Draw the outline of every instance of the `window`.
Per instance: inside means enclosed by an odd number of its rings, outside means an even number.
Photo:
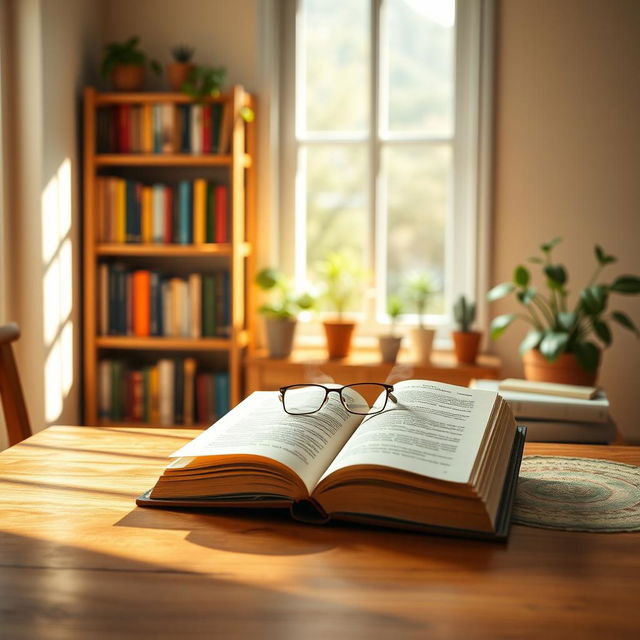
[[[369,328],[386,321],[386,302],[390,294],[401,294],[412,274],[428,274],[438,292],[431,300],[429,323],[445,325],[454,297],[463,292],[476,300],[486,288],[483,243],[487,195],[488,93],[490,2],[475,0],[299,0],[290,4],[284,32],[290,36],[284,65],[282,212],[280,243],[283,267],[295,275],[297,283],[319,282],[318,264],[331,252],[341,253],[359,265],[367,276],[364,299],[353,302],[352,309]]]

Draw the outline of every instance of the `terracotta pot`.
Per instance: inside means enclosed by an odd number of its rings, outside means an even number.
[[[410,337],[414,354],[415,363],[429,364],[433,341],[435,334],[435,330],[421,327],[416,327],[410,330]]]
[[[465,332],[459,331],[453,331],[452,336],[454,344],[454,349],[456,357],[458,363],[471,364],[475,364],[482,336],[482,332],[472,331]]]
[[[355,327],[355,323],[349,322],[324,322],[323,324],[327,343],[328,359],[334,359],[343,358],[349,355],[353,332]]]
[[[265,317],[265,332],[268,352],[270,357],[275,358],[286,358],[290,356],[292,350],[295,331],[297,322],[296,319],[284,318]]]
[[[145,77],[145,70],[144,66],[138,65],[118,65],[113,68],[111,75],[111,82],[114,89],[122,91],[135,91],[143,88]]]
[[[379,348],[381,353],[382,361],[388,363],[396,363],[397,357],[402,341],[402,337],[387,335],[389,336],[379,336],[378,340],[379,342]]]
[[[181,91],[181,87],[186,81],[191,71],[194,67],[194,64],[190,63],[176,62],[166,64],[166,73],[169,84],[172,91]]]
[[[554,362],[547,361],[538,349],[526,351],[523,357],[524,372],[527,380],[589,386],[594,386],[598,375],[598,370],[590,371],[583,369],[574,354],[570,353],[561,354]]]

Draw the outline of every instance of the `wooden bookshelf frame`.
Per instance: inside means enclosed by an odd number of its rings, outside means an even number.
[[[130,426],[130,423],[114,423],[100,420],[98,414],[97,368],[100,357],[114,350],[135,354],[157,350],[165,353],[185,354],[221,352],[227,354],[230,383],[230,403],[232,407],[242,399],[244,390],[243,361],[248,345],[253,343],[254,322],[246,313],[253,303],[251,288],[248,284],[248,274],[253,273],[253,255],[252,246],[255,241],[256,174],[255,163],[256,121],[246,122],[240,117],[240,110],[245,106],[256,112],[256,99],[239,86],[234,86],[229,92],[214,98],[208,98],[206,102],[228,102],[232,108],[230,150],[225,154],[198,154],[98,153],[96,143],[97,109],[106,105],[167,103],[188,104],[194,102],[184,94],[164,92],[139,92],[131,93],[99,92],[91,86],[84,90],[83,227],[83,404],[84,422],[89,425]],[[229,338],[187,338],[115,336],[99,336],[98,264],[105,258],[135,259],[137,264],[146,259],[153,259],[156,264],[160,261],[169,269],[181,258],[203,260],[203,270],[209,257],[226,261],[231,277],[231,330]],[[98,236],[97,176],[101,170],[109,167],[162,167],[167,168],[198,167],[221,167],[228,172],[231,241],[223,244],[175,245],[122,244],[101,242]]]

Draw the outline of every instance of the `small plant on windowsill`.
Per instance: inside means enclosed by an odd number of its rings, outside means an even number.
[[[354,261],[342,254],[332,251],[319,266],[319,270],[324,280],[324,290],[322,298],[327,306],[335,311],[336,315],[335,320],[325,320],[323,323],[327,344],[328,355],[330,359],[342,358],[347,356],[350,351],[355,322],[346,320],[345,313],[355,299],[358,288],[363,279],[363,274]]]
[[[425,317],[429,302],[431,297],[436,291],[433,279],[428,273],[415,273],[409,279],[406,286],[406,295],[410,303],[415,307],[418,317],[418,326],[411,329],[410,333],[411,341],[413,346],[414,356],[417,362],[425,364],[429,364],[435,330],[425,327]]]
[[[482,336],[481,332],[472,330],[472,326],[476,316],[476,303],[468,301],[464,295],[460,295],[456,301],[453,308],[454,319],[458,329],[452,332],[452,337],[454,344],[454,349],[458,363],[474,364],[476,360],[480,342]]]
[[[258,310],[265,318],[265,329],[268,351],[271,358],[285,358],[289,356],[292,349],[298,313],[304,310],[312,309],[315,303],[315,298],[309,293],[296,294],[288,278],[279,270],[268,267],[263,269],[256,275],[255,282],[260,289],[270,294],[270,300],[260,306]]]
[[[403,313],[404,307],[402,300],[397,296],[389,296],[387,303],[387,313],[390,319],[389,335],[380,336],[378,338],[382,361],[393,363],[396,361],[402,340],[402,336],[396,336],[395,329],[399,316]]]
[[[597,264],[594,273],[573,304],[569,304],[568,275],[565,266],[554,261],[552,251],[562,238],[556,238],[539,246],[543,256],[530,258],[530,262],[540,265],[546,281],[547,293],[543,293],[532,284],[530,271],[521,264],[515,268],[512,281],[499,284],[487,294],[489,300],[493,301],[514,293],[519,303],[524,306],[526,313],[511,313],[498,316],[491,322],[491,337],[496,340],[516,320],[523,320],[532,326],[520,346],[526,377],[530,379],[589,385],[595,384],[602,349],[610,347],[613,337],[608,321],[614,321],[639,336],[639,331],[629,316],[621,311],[606,312],[611,294],[633,295],[640,293],[640,277],[633,275],[621,275],[609,283],[599,282],[600,271],[617,260],[598,245],[593,249]]]

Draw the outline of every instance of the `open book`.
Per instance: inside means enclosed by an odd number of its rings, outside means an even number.
[[[497,393],[414,379],[396,384],[393,391],[396,402],[389,402],[383,412],[365,416],[348,413],[336,393],[329,393],[327,402],[316,414],[291,416],[284,411],[277,392],[254,392],[223,418],[178,451],[151,491],[136,500],[140,506],[181,507],[289,507],[293,516],[306,521],[348,520],[414,529],[501,538],[506,537],[524,441],[524,430],[517,427],[508,405]]]

